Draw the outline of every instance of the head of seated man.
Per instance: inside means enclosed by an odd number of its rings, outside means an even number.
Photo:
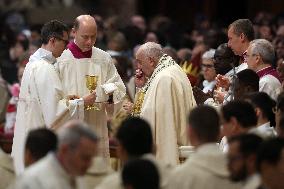
[[[25,167],[27,167],[36,162],[45,156],[47,153],[56,151],[57,145],[57,136],[51,130],[44,128],[38,128],[40,129],[35,129],[30,131],[28,134],[25,146],[25,155],[24,157]]]

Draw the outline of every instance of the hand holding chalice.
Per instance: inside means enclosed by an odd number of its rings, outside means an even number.
[[[86,87],[89,89],[90,93],[94,93],[93,92],[96,88],[97,86],[98,76],[92,75],[87,75],[85,76],[86,82]],[[93,105],[89,105],[84,109],[89,110],[100,110],[97,106]]]

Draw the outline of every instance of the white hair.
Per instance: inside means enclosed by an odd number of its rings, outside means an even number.
[[[148,42],[140,46],[140,50],[142,50],[145,56],[148,57],[155,58],[153,59],[159,60],[160,58],[163,54],[163,50],[160,44],[159,44],[152,42]]]
[[[85,122],[77,120],[71,120],[64,124],[59,130],[57,134],[58,138],[58,144],[59,148],[62,144],[66,144],[73,148],[76,148],[80,142],[80,140],[82,137],[87,138],[95,142],[99,141],[97,136],[89,127]]]
[[[264,63],[270,64],[272,65],[274,63],[275,59],[275,51],[273,45],[268,40],[264,39],[256,39],[250,42],[251,50],[252,54],[259,55],[262,59]]]
[[[202,59],[213,59],[214,57],[215,51],[217,50],[213,49],[211,49],[207,51],[202,55]]]

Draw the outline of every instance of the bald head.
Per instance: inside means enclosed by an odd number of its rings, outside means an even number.
[[[84,52],[91,50],[91,49],[94,45],[96,40],[97,31],[97,27],[95,19],[92,16],[88,15],[81,15],[76,18],[74,23],[73,32],[75,39],[75,41],[79,48]]]
[[[94,28],[96,29],[97,27],[96,22],[94,18],[95,17],[93,17],[89,15],[82,15],[78,16],[75,20],[74,25],[74,29],[77,30],[81,27],[80,26],[96,27]]]

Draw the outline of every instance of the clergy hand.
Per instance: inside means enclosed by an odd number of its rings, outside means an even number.
[[[227,93],[227,92],[222,91],[219,87],[217,90],[214,90],[214,96],[213,94],[214,98],[214,99],[217,103],[222,104],[224,100]]]
[[[198,105],[203,104],[208,98],[212,98],[213,96],[213,94],[210,90],[208,93],[204,93],[201,89],[195,86],[192,88],[195,99]]]
[[[135,83],[136,87],[140,88],[144,86],[146,82],[146,80],[147,80],[145,75],[144,74],[141,69],[137,69],[135,75]]]
[[[228,77],[218,74],[216,78],[216,85],[217,87],[221,87],[228,91],[230,86],[230,81]]]
[[[95,102],[97,95],[96,97],[96,92],[95,91],[90,94],[83,97],[85,107],[86,106],[93,105]]]
[[[67,100],[72,100],[81,98],[77,95],[67,95],[67,98],[66,96]]]
[[[123,109],[129,114],[131,114],[133,109],[133,106],[134,104],[128,101],[129,102],[125,102],[123,105]]]

